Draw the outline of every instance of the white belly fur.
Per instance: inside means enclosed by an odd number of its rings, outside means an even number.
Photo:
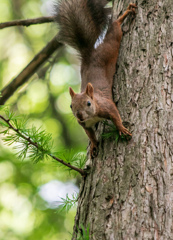
[[[85,127],[88,128],[92,127],[94,125],[98,122],[104,120],[104,118],[94,117],[92,118],[91,118],[85,121]]]

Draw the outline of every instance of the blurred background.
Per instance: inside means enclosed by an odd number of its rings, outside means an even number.
[[[15,156],[15,148],[7,146],[3,143],[3,136],[0,134],[0,239],[5,240],[34,240],[38,239],[47,240],[55,240],[59,239],[66,240],[71,239],[76,208],[72,208],[68,213],[57,211],[62,198],[68,193],[69,197],[79,191],[80,176],[71,171],[60,168],[54,160],[41,161],[35,164],[27,159],[22,161]],[[71,112],[70,105],[70,97],[68,91],[70,85],[77,92],[80,88],[79,61],[72,49],[63,47],[52,56],[47,63],[42,66],[37,73],[32,76],[29,81],[20,88],[15,93],[7,102],[10,108],[18,115],[22,115],[27,116],[29,125],[43,128],[47,132],[52,134],[55,150],[73,149],[74,152],[81,152],[86,151],[87,143],[87,139],[81,127],[78,125]],[[11,27],[0,30],[0,90],[9,83],[13,78],[19,74],[22,70],[32,59],[57,33],[57,26],[53,23],[46,23],[44,24],[34,25],[27,27]],[[53,3],[56,1],[46,0],[0,0],[0,22],[10,21],[20,19],[34,18],[53,15]]]

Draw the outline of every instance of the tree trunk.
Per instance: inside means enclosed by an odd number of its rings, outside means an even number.
[[[124,33],[119,56],[115,77],[114,94],[120,114],[123,120],[130,123],[129,128],[133,135],[131,140],[116,143],[114,139],[103,140],[100,134],[105,131],[104,125],[100,124],[96,134],[100,141],[99,150],[99,156],[92,161],[90,171],[87,177],[82,180],[79,197],[78,207],[74,227],[73,240],[77,238],[76,234],[78,231],[85,234],[82,228],[89,229],[90,235],[90,239],[96,240],[157,239],[164,240],[173,239],[173,113],[172,109],[173,99],[173,76],[171,72],[173,52],[173,14],[173,5],[172,0],[138,0],[138,8],[136,17],[133,21],[129,16],[123,27]],[[129,3],[127,0],[120,0],[114,7],[116,13],[126,9]]]

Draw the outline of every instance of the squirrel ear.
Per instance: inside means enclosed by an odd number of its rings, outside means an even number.
[[[70,86],[69,88],[69,92],[71,96],[72,99],[76,94]]]
[[[86,89],[86,94],[90,97],[92,98],[90,99],[93,99],[94,93],[94,89],[91,83],[88,83]]]

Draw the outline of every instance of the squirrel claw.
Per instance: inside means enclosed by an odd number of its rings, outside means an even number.
[[[136,14],[135,9],[137,8],[136,4],[130,3],[128,7],[128,10],[132,10],[130,11],[134,14]]]
[[[136,4],[130,3],[128,8],[137,8]]]
[[[129,131],[128,129],[123,126],[122,129],[119,130],[119,133],[120,137],[122,132],[125,136],[126,135],[132,136],[132,135]]]

